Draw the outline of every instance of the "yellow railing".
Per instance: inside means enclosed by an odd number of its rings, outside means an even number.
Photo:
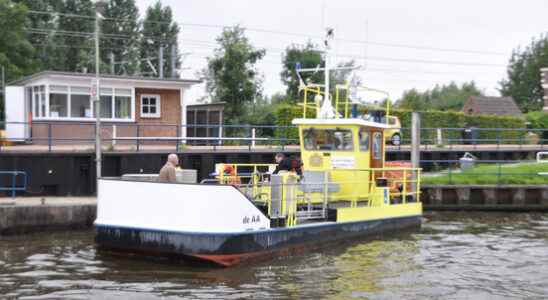
[[[297,209],[301,210],[311,206],[318,206],[334,202],[348,202],[350,207],[366,206],[375,207],[386,205],[383,201],[381,191],[386,190],[376,185],[379,178],[385,178],[390,200],[389,205],[404,204],[411,200],[415,202],[420,202],[421,168],[393,167],[358,169],[360,170],[344,169],[317,171],[323,174],[323,182],[307,180],[306,171],[304,178],[292,173],[283,174],[281,182],[277,184],[272,184],[268,170],[272,170],[276,166],[272,164],[220,164],[218,170],[217,178],[221,184],[230,184],[236,186],[253,201],[265,206],[269,216],[272,216],[272,190],[279,187],[281,201],[280,210],[284,212],[287,226],[295,225]],[[333,180],[332,175],[338,171],[338,178],[345,178],[342,180]],[[233,173],[229,174],[222,172],[228,165]]]
[[[334,106],[336,113],[336,118],[350,118],[350,104],[353,104],[370,109],[371,105],[360,103],[352,103],[349,97],[350,88],[349,83],[347,83],[340,85],[336,85],[335,90],[335,102]],[[320,86],[306,86],[300,88],[303,92],[303,102],[297,104],[303,107],[303,118],[307,118],[307,109],[315,109],[317,115],[320,109],[321,102],[315,101],[311,105],[308,100],[308,93],[313,93],[316,95],[326,95],[325,91],[322,91]],[[390,114],[390,104],[389,95],[386,91],[370,88],[364,86],[360,86],[355,89],[381,93],[387,95],[386,107],[384,108],[387,116],[386,122],[388,125],[388,117]],[[344,91],[344,97],[341,97],[341,91]],[[340,111],[339,105],[343,105],[342,110]]]

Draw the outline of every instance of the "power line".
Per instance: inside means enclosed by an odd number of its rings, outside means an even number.
[[[449,65],[467,66],[474,67],[493,67],[502,68],[506,67],[505,65],[470,62],[451,61],[435,60],[414,59],[410,58],[397,58],[377,56],[368,56],[367,60],[388,61],[394,62],[415,63],[426,64]],[[43,30],[35,28],[27,28],[26,30],[31,33],[46,34],[56,33],[62,35],[74,36],[79,37],[88,37],[92,33],[86,32],[69,31],[47,30]],[[364,59],[365,57],[357,55],[345,54],[338,54],[339,57],[343,57],[355,59]],[[126,37],[113,37],[102,35],[101,34],[101,38],[113,39],[128,40],[133,40],[132,38]],[[281,49],[272,48],[271,50],[276,51],[281,51]],[[145,38],[156,39],[154,38],[145,36]],[[267,50],[269,49],[265,48]]]
[[[336,38],[335,41],[351,43],[398,48],[405,48],[419,50],[473,54],[507,56],[507,53],[489,51],[473,50],[435,47],[417,45],[394,43],[390,43],[374,41],[366,41],[340,38]],[[322,39],[324,37],[307,34],[283,31],[267,29],[248,27],[242,27],[242,28],[252,32],[266,33],[289,36],[302,37],[317,39]],[[231,26],[211,24],[188,23],[184,22],[152,21],[144,20],[140,22],[144,23],[169,24],[175,23],[183,26],[222,29],[231,27]],[[53,12],[43,11],[29,10],[28,13],[35,14],[41,14],[56,15],[68,17],[84,18],[89,19],[95,19],[94,16]],[[133,19],[114,18],[106,17],[102,19],[109,21],[133,22]]]

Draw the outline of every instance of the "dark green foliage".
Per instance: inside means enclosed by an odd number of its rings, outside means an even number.
[[[462,108],[465,101],[471,96],[477,96],[482,95],[482,92],[478,89],[473,81],[469,83],[464,83],[460,86],[453,82],[447,85],[436,85],[432,90],[428,90],[424,92],[419,92],[415,89],[405,91],[401,99],[398,101],[397,106],[403,109],[418,110],[427,110],[431,109],[438,110],[447,110],[460,111]]]
[[[294,103],[299,102],[302,95],[299,95],[299,82],[296,71],[296,64],[300,62],[301,68],[315,68],[319,66],[323,66],[324,62],[320,52],[316,50],[317,46],[309,42],[306,45],[302,46],[294,44],[286,48],[285,52],[282,59],[283,68],[280,74],[282,83],[284,83],[286,87],[286,91],[287,99]],[[315,73],[305,73],[301,74],[302,79],[307,83],[319,83],[323,81],[323,72],[319,72]]]
[[[539,39],[533,38],[529,46],[524,49],[518,48],[513,51],[507,70],[507,78],[500,81],[500,91],[503,96],[512,96],[522,111],[527,112],[541,109],[543,105],[543,91],[540,80],[541,78],[540,69],[548,66],[548,36],[542,34]]]
[[[95,10],[93,3],[89,0],[68,0],[61,1],[56,11],[65,14],[70,14],[90,16],[90,19],[73,16],[64,15],[59,17],[56,26],[57,32],[50,37],[50,41],[44,55],[45,61],[43,67],[50,70],[78,72],[95,70],[94,45],[93,36],[94,28],[94,24]],[[81,32],[85,34],[74,34],[71,32]]]
[[[163,68],[165,77],[171,77],[172,72],[171,63],[171,45],[177,45],[179,30],[179,25],[173,21],[172,11],[169,6],[163,6],[158,0],[154,5],[149,7],[146,12],[143,22],[142,35],[140,50],[141,59],[145,59],[149,58],[159,73],[158,63],[159,51],[160,46],[164,47],[164,61]],[[143,75],[157,77],[147,63],[143,61],[140,68]],[[180,67],[180,56],[177,49],[175,56],[176,58],[176,70]],[[179,77],[178,72],[175,77]]]
[[[506,140],[501,143],[517,144],[525,142],[526,131],[525,128],[525,120],[513,117],[505,117],[485,115],[467,116],[460,112],[431,111],[421,112],[421,126],[424,130],[421,133],[421,139],[423,144],[436,144],[436,128],[450,129],[443,131],[443,142],[446,144],[458,144],[462,143],[462,130],[457,129],[468,127],[482,128],[519,129],[523,130],[477,130],[477,144],[496,144],[498,138]],[[276,124],[280,126],[290,126],[293,119],[302,117],[302,108],[292,104],[283,104],[278,106],[276,113]],[[411,117],[412,111],[398,109],[390,112],[399,118],[402,125],[402,135],[404,140],[408,141],[410,137]],[[291,138],[298,138],[298,133],[296,129],[278,130],[275,136],[282,137],[287,134]]]
[[[478,128],[508,128],[512,129],[516,128],[524,130],[477,130],[476,134],[477,144],[497,144],[497,139],[505,139],[500,143],[506,143],[517,144],[523,141],[526,135],[525,126],[525,120],[520,118],[485,115],[479,115],[469,116],[459,112],[431,111],[421,112],[421,127],[425,129],[430,128],[434,129],[439,128],[452,128],[456,129],[469,127]],[[411,118],[412,111],[406,110],[395,110],[391,114],[398,116],[403,128],[407,128],[401,132],[406,140],[410,138]],[[447,144],[458,144],[462,143],[462,130],[443,130],[443,141]],[[426,144],[436,144],[436,130],[422,130],[421,135],[421,140]]]
[[[24,29],[26,21],[27,8],[23,5],[14,3],[8,0],[0,0],[0,66],[5,67],[6,82],[16,79],[32,72],[37,68],[37,63],[34,57],[34,49],[27,39]],[[4,94],[0,102],[0,121],[4,121]]]
[[[217,39],[219,46],[214,52],[214,56],[208,59],[208,67],[203,73],[206,78],[207,88],[214,101],[221,101],[226,102],[224,113],[226,124],[243,124],[247,123],[247,119],[250,108],[255,100],[261,98],[261,82],[258,72],[255,68],[255,64],[264,56],[266,50],[260,49],[255,49],[250,43],[243,28],[236,26],[231,28],[226,28]]]
[[[103,15],[105,18],[101,23],[101,32],[104,36],[101,40],[101,59],[108,68],[102,72],[107,73],[111,73],[111,54],[113,54],[115,63],[114,68],[114,74],[133,74],[138,71],[139,59],[139,34],[140,26],[138,18],[138,9],[135,4],[135,0],[110,0],[106,6]]]
[[[300,63],[302,69],[308,68],[325,67],[325,61],[323,56],[322,56],[318,46],[309,42],[305,45],[298,45],[294,44],[286,48],[282,58],[282,71],[280,74],[282,83],[286,84],[286,101],[293,103],[302,102],[303,92],[299,92],[299,81],[296,70],[296,64]],[[330,74],[330,93],[334,98],[335,88],[336,84],[344,84],[349,78],[351,70],[339,70]],[[307,84],[324,84],[324,71],[317,72],[301,72],[301,79]],[[354,66],[354,61],[349,61],[338,64],[339,67],[349,67]],[[307,101],[313,101],[315,94],[309,93]]]

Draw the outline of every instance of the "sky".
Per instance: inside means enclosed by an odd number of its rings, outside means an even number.
[[[266,95],[286,91],[280,80],[282,52],[289,44],[305,44],[309,39],[319,44],[327,26],[335,29],[335,40],[331,58],[338,63],[352,59],[363,68],[355,72],[367,87],[387,91],[392,99],[397,100],[404,91],[413,88],[423,91],[453,81],[460,83],[474,80],[479,88],[489,95],[498,96],[499,81],[505,77],[507,64],[513,49],[527,46],[532,38],[548,31],[548,0],[461,0],[457,1],[419,0],[408,1],[400,0],[367,1],[363,0],[327,0],[323,1],[301,0],[254,1],[250,0],[161,0],[162,4],[171,6],[175,21],[181,24],[179,48],[184,54],[182,78],[196,78],[196,72],[206,67],[206,57],[211,56],[216,45],[215,40],[224,26],[240,25],[248,29],[246,33],[254,47],[266,48],[266,56],[257,66],[263,77],[263,88]],[[141,14],[157,0],[136,0]]]

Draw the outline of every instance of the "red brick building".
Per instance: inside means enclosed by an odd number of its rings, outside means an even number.
[[[23,141],[31,141],[35,143],[46,143],[52,138],[56,144],[65,143],[87,143],[93,139],[95,128],[95,118],[92,99],[94,74],[44,71],[11,83],[6,88],[6,131],[8,138]],[[155,78],[109,75],[101,75],[99,86],[100,94],[100,111],[102,122],[101,134],[106,143],[113,137],[168,137],[185,136],[186,112],[185,108],[190,99],[185,98],[189,89],[201,81],[168,78],[164,79]]]

